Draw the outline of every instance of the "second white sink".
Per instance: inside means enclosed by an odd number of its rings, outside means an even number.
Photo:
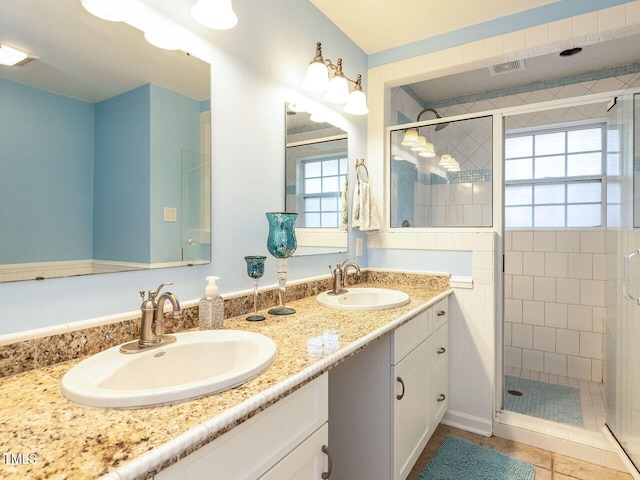
[[[410,299],[408,294],[404,292],[390,289],[378,288],[349,288],[346,293],[336,295],[332,295],[329,291],[321,293],[317,297],[318,303],[326,307],[344,310],[377,310],[395,308],[409,303]]]
[[[276,345],[270,338],[253,332],[234,330],[208,330],[177,333],[173,335],[178,339],[174,343],[133,354],[124,354],[119,351],[119,346],[108,349],[84,360],[67,372],[62,380],[61,390],[64,397],[73,402],[87,406],[103,408],[136,408],[167,404],[196,398],[225,390],[242,384],[266,370],[275,360],[277,353]]]

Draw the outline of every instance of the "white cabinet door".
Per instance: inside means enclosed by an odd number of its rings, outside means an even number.
[[[430,358],[430,342],[424,341],[419,345],[406,357],[393,368],[393,379],[395,383],[394,422],[394,480],[405,480],[431,435],[429,420],[430,413],[428,400],[430,383],[428,362]]]
[[[328,427],[326,423],[317,431],[260,478],[260,480],[321,480],[324,478],[330,478],[331,468],[331,461],[329,456],[328,443]]]

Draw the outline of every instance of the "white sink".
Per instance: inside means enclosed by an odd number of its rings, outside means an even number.
[[[404,292],[395,290],[380,288],[348,288],[346,293],[336,295],[332,295],[329,291],[321,293],[317,297],[318,303],[326,307],[344,310],[377,310],[395,308],[410,303],[409,295]]]
[[[204,396],[231,388],[242,384],[266,370],[275,360],[277,353],[276,344],[269,338],[253,332],[233,330],[209,330],[176,333],[176,342],[133,354],[121,353],[118,345],[86,359],[67,372],[62,379],[61,389],[63,396],[72,402],[86,406],[102,408],[139,408],[174,403]]]

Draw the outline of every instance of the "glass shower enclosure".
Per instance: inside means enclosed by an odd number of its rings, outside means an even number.
[[[620,176],[616,179],[611,179],[608,189],[612,192],[611,204],[618,203],[618,208],[608,212],[617,216],[618,226],[607,230],[607,261],[608,275],[606,296],[607,308],[605,359],[605,379],[607,396],[606,433],[610,432],[626,455],[625,461],[631,469],[635,468],[634,477],[639,478],[640,458],[640,152],[640,77],[635,79],[632,89],[619,96],[609,111],[609,137],[618,148],[608,153],[620,156]]]

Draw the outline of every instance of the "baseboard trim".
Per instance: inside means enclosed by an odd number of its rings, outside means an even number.
[[[440,423],[453,427],[458,428],[485,436],[490,437],[492,433],[493,422],[491,420],[475,416],[449,409]]]

